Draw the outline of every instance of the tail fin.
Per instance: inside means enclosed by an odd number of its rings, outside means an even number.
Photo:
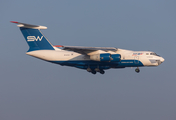
[[[10,22],[18,24],[20,24],[16,26],[20,27],[20,29],[29,46],[29,48],[28,53],[29,51],[40,50],[54,50],[53,46],[51,44],[47,39],[42,33],[40,30],[41,29],[47,29],[47,27],[43,26],[32,25],[18,22],[12,21]]]

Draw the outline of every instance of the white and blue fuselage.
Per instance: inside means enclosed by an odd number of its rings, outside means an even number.
[[[90,59],[90,56],[81,54],[74,52],[58,49],[54,50],[42,50],[27,52],[26,54],[43,60],[58,64],[67,66],[71,66],[83,69],[91,68],[92,69],[98,68],[103,69],[118,68],[133,67],[152,66],[157,66],[164,62],[164,59],[156,54],[152,52],[148,51],[133,51],[121,49],[117,49],[119,50],[117,52],[113,52],[113,54],[120,54],[121,56],[121,60],[118,62],[110,62],[112,61],[107,62],[103,62],[95,61]],[[97,52],[101,54],[104,51],[99,51]],[[109,53],[112,53],[110,50]]]

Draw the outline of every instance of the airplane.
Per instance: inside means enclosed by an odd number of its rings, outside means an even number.
[[[132,67],[136,67],[135,72],[139,73],[140,71],[139,67],[150,66],[157,66],[164,62],[164,58],[151,51],[136,51],[128,50],[112,47],[89,47],[75,46],[53,45],[51,44],[41,31],[41,29],[47,29],[47,27],[46,26],[34,25],[13,21],[11,21],[11,23],[15,23],[19,25],[17,25],[20,29],[29,47],[29,49],[26,54],[45,61],[61,65],[62,66],[68,66],[86,70],[91,73],[95,74],[98,72],[102,74],[104,74],[106,69],[107,70],[113,68],[117,69],[119,68]]]

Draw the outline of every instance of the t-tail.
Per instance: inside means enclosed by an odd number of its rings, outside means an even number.
[[[53,46],[52,45],[42,33],[40,30],[41,29],[47,29],[47,27],[43,26],[33,25],[22,23],[14,21],[10,21],[13,23],[19,24],[16,26],[20,27],[20,29],[29,46],[29,48],[28,52],[38,50],[54,50]]]

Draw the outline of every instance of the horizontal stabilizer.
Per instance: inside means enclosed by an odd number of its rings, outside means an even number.
[[[19,25],[16,26],[25,28],[38,29],[47,29],[47,27],[45,26],[34,25],[23,23],[18,22],[14,21],[10,21],[11,23],[15,23]]]

